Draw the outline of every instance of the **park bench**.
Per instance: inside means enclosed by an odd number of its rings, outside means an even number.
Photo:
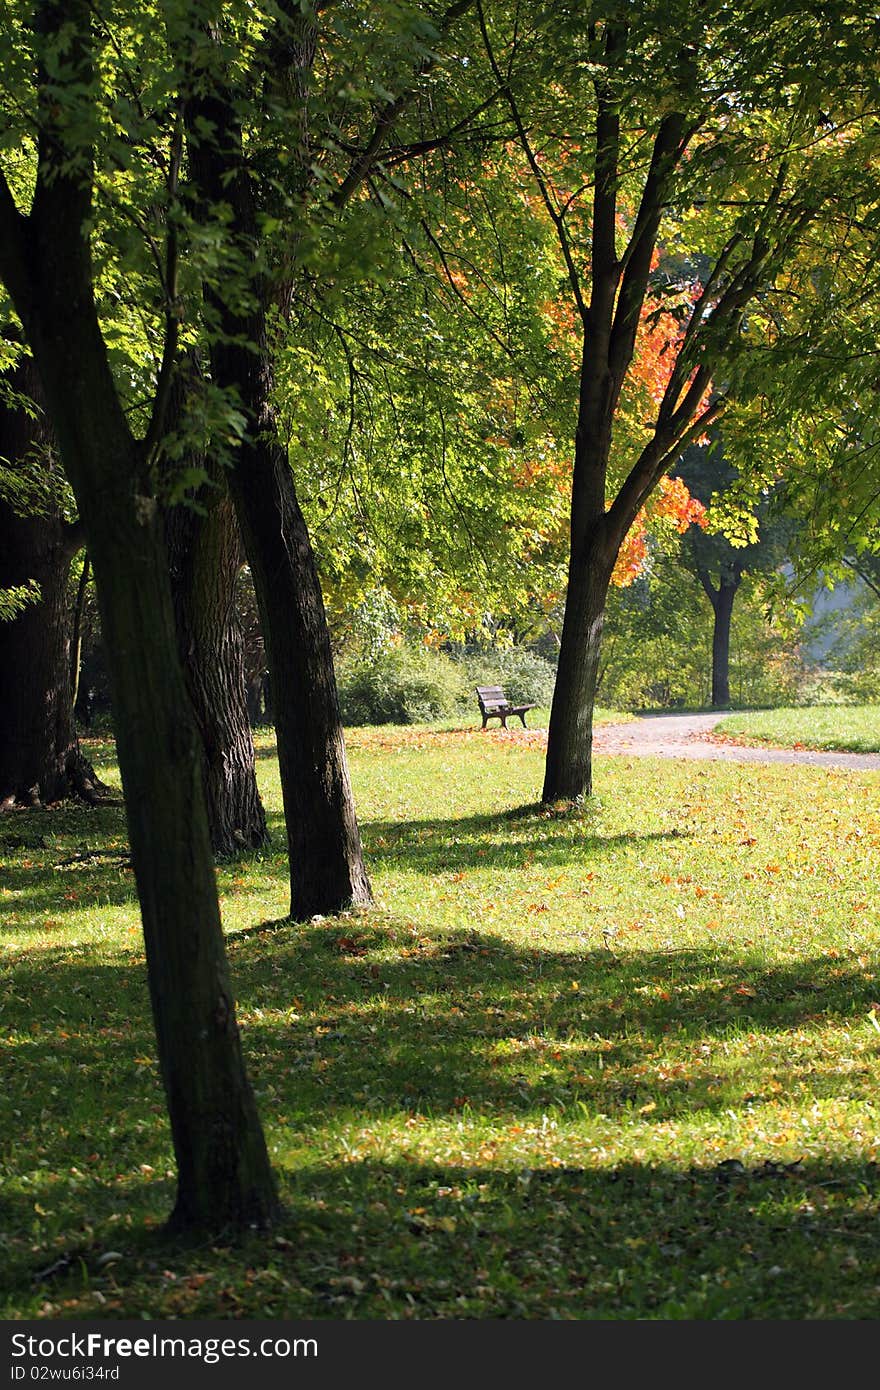
[[[499,717],[503,729],[507,727],[506,721],[509,716],[518,716],[524,728],[526,727],[525,718],[525,713],[529,710],[536,707],[534,703],[528,703],[520,705],[512,705],[507,699],[502,688],[498,686],[478,687],[476,691],[482,718],[482,729],[486,729],[488,720],[493,717]]]

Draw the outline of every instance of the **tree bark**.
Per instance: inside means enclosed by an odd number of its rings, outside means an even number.
[[[212,346],[211,365],[218,386],[233,393],[246,425],[245,435],[227,477],[258,599],[270,675],[291,872],[291,916],[299,920],[371,901],[347,764],[330,639],[316,563],[286,451],[280,440],[272,399],[274,384],[267,325],[271,286],[253,263],[260,244],[252,180],[246,165],[234,105],[218,80],[215,94],[191,100],[186,114],[191,172],[198,203],[207,219],[218,205],[230,210],[228,229],[253,265],[247,294],[226,297],[210,286],[205,293],[218,327]]]
[[[592,749],[593,717],[598,681],[602,630],[609,586],[617,551],[602,522],[596,522],[581,550],[572,554],[557,674],[551,711],[542,800],[546,803],[577,800],[592,793]]]
[[[234,509],[228,495],[205,489],[200,512],[182,504],[166,509],[165,524],[178,643],[187,689],[202,740],[204,759],[204,784],[212,846],[216,854],[231,855],[244,848],[256,848],[268,842],[266,820],[256,783],[254,748],[245,699],[242,634],[235,607],[235,588],[241,561],[241,545]]]
[[[38,72],[39,142],[36,186],[30,215],[19,214],[8,187],[0,176],[0,268],[36,361],[64,464],[85,526],[111,669],[118,751],[125,792],[132,857],[141,909],[150,993],[178,1172],[173,1226],[210,1231],[269,1223],[278,1211],[276,1191],[254,1098],[246,1076],[228,974],[202,783],[200,740],[186,695],[177,649],[167,560],[158,507],[150,491],[151,463],[132,435],[114,384],[98,320],[87,231],[92,211],[92,157],[81,132],[92,124],[70,117],[71,103],[93,119],[93,73],[88,0],[43,0],[36,10],[36,44],[49,43],[55,66],[52,81]],[[54,99],[59,83],[65,90],[66,106]]]
[[[59,492],[60,467],[50,429],[42,411],[43,399],[32,358],[25,357],[6,380],[13,392],[31,399],[38,412],[36,417],[0,398],[0,456],[9,470],[40,481],[39,500],[35,499],[28,514],[22,516],[9,498],[0,498],[0,589],[36,581],[40,596],[9,621],[0,622],[0,806],[49,804],[75,792],[94,802],[100,785],[78,745],[73,715],[70,673],[70,619],[67,588],[71,562],[80,543],[78,528],[64,521]]]
[[[331,648],[320,585],[305,521],[300,510],[286,453],[279,445],[262,438],[257,445],[243,444],[230,482],[259,602],[271,682],[291,871],[291,916],[296,919],[337,912],[352,904],[368,904],[371,899],[349,778]]]
[[[731,625],[734,602],[742,576],[727,576],[722,574],[719,587],[714,593],[712,604],[714,615],[712,653],[712,707],[716,709],[729,708],[731,703],[730,686],[730,647]]]
[[[742,581],[743,571],[738,564],[730,565],[722,561],[720,565],[718,588],[714,586],[710,573],[700,556],[695,542],[691,542],[691,551],[696,575],[713,609],[712,674],[711,704],[713,708],[729,708],[731,702],[730,693],[730,642],[732,614],[736,595]]]

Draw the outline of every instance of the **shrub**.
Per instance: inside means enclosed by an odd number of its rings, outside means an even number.
[[[381,653],[369,661],[362,659],[350,665],[342,661],[338,672],[340,701],[344,724],[355,725],[394,723],[405,724],[427,722],[455,715],[467,701],[466,683],[462,669],[447,657],[424,649],[401,646]]]
[[[528,648],[515,646],[507,648],[497,648],[469,654],[460,660],[466,672],[468,707],[473,703],[475,685],[501,685],[511,703],[533,703],[540,706],[549,706],[552,700],[556,670],[549,661]]]

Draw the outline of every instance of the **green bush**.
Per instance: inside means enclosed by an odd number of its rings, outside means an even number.
[[[468,654],[460,660],[465,670],[468,687],[468,706],[474,702],[474,686],[501,685],[511,703],[532,703],[544,707],[551,705],[556,671],[549,661],[525,647],[509,647]]]
[[[432,651],[402,645],[379,654],[369,661],[362,659],[350,665],[342,662],[338,671],[340,702],[344,723],[354,726],[387,723],[406,724],[427,722],[455,715],[467,702],[466,680],[464,671],[448,657]]]
[[[476,707],[475,686],[501,684],[512,703],[532,703],[547,707],[552,699],[555,670],[547,660],[523,647],[501,648],[452,656],[415,645],[402,644],[370,658],[342,659],[336,664],[343,721],[352,726],[391,723],[405,724],[422,723],[473,713]]]

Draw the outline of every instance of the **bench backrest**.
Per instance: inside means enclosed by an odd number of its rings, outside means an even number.
[[[509,703],[501,686],[477,687],[476,689],[480,706],[483,710],[501,708],[507,708]]]

